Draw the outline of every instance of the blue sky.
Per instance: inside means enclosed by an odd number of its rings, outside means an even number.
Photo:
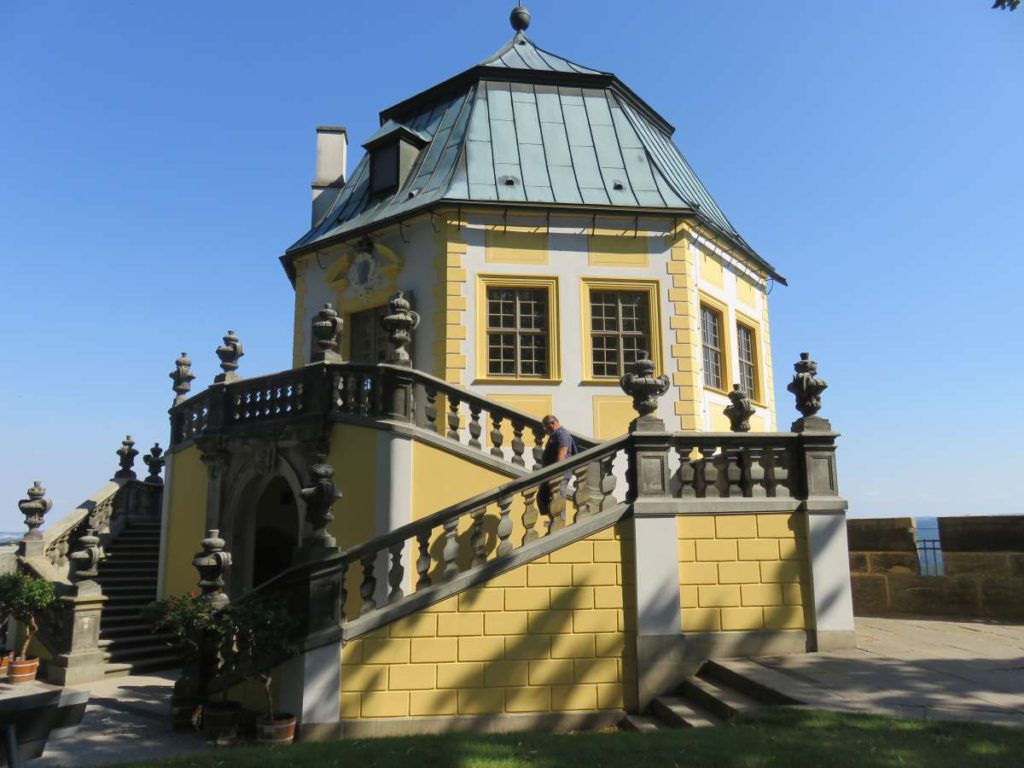
[[[782,425],[795,415],[784,387],[800,350],[810,350],[830,383],[823,412],[841,432],[840,481],[853,515],[1024,513],[1013,481],[1024,454],[1019,443],[1024,417],[1016,385],[1024,375],[1018,342],[1024,256],[1019,229],[1024,213],[1024,13],[991,12],[989,0],[786,2],[532,0],[532,37],[538,44],[589,66],[615,72],[677,127],[676,141],[739,230],[792,284],[771,294],[774,357]],[[356,147],[376,128],[378,111],[483,59],[510,38],[509,0],[413,2],[66,2],[7,0],[0,6],[0,321],[3,362],[0,378],[0,529],[21,530],[16,503],[32,480],[42,479],[55,503],[53,520],[98,488],[117,466],[114,451],[127,431],[144,447],[166,439],[172,361],[182,349],[192,354],[199,385],[217,372],[214,350],[226,328],[236,329],[247,347],[241,373],[267,373],[290,365],[292,291],[277,258],[306,228],[316,124],[345,124]]]

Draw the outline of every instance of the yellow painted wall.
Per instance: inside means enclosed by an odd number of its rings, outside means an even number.
[[[774,514],[700,516],[688,515],[677,517],[680,563],[682,632],[712,631],[813,629],[806,522],[804,514]]]
[[[670,324],[673,335],[673,342],[670,347],[671,360],[668,365],[675,368],[671,378],[674,386],[675,404],[674,409],[679,418],[679,428],[686,430],[702,430],[701,407],[703,392],[698,365],[700,350],[700,337],[698,319],[698,308],[692,252],[688,244],[688,230],[680,228],[670,234],[669,241],[671,258],[667,265],[667,271],[672,277],[672,286],[668,296],[672,309]]]
[[[613,233],[596,233],[588,238],[589,266],[608,267],[638,267],[643,268],[649,266],[649,259],[647,249],[647,239],[643,233],[637,233],[635,237],[632,232],[627,234],[617,232]]]
[[[201,541],[206,537],[205,529],[208,475],[197,446],[191,445],[174,452],[169,485],[170,500],[168,512],[164,591],[165,595],[183,594],[197,589],[198,576],[191,563],[194,556],[201,548]]]
[[[485,263],[548,265],[549,259],[548,235],[545,226],[527,227],[510,227],[506,229],[500,226],[489,226],[485,233]]]
[[[306,292],[306,277],[305,272],[308,265],[308,256],[296,260],[293,264],[295,272],[294,327],[293,350],[293,369],[302,366],[305,349],[307,343],[305,314]]]
[[[438,275],[443,277],[436,282],[434,294],[436,308],[434,353],[436,364],[433,374],[450,382],[462,384],[462,373],[467,365],[465,350],[467,298],[464,291],[467,277],[463,262],[467,247],[460,237],[459,222],[445,221],[435,238],[435,265]],[[444,413],[443,400],[438,400],[438,414]]]
[[[626,522],[539,559],[343,646],[341,712],[342,719],[438,716],[460,714],[490,714],[635,708],[635,647],[630,638],[635,628],[635,607],[632,603],[631,523]]]
[[[600,441],[611,439],[623,435],[628,431],[629,423],[636,418],[636,412],[632,406],[632,400],[629,396],[599,395],[592,398],[593,417],[594,421],[593,430],[594,437]]]

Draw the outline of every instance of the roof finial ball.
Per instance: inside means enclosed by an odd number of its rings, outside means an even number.
[[[518,32],[524,32],[529,27],[531,19],[531,14],[520,2],[512,11],[510,17],[510,23],[514,30]]]

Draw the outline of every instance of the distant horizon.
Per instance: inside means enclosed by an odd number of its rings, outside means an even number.
[[[800,352],[810,352],[828,383],[822,413],[838,432],[838,482],[852,518],[1023,514],[1024,504],[1015,486],[1024,416],[1013,382],[1024,378],[1024,360],[1013,344],[1024,258],[1018,226],[1024,203],[1024,105],[1024,12],[1000,13],[981,3],[940,0],[924,4],[886,2],[753,4],[651,0],[640,8],[599,0],[530,0],[530,37],[540,46],[588,67],[611,71],[677,128],[674,140],[742,236],[789,280],[769,297],[778,426],[783,429],[798,415],[785,388]],[[349,131],[351,172],[384,108],[463,71],[497,50],[511,37],[507,13],[513,4],[441,2],[426,13],[371,4],[304,3],[287,7],[262,2],[86,4],[61,0],[5,4],[0,27],[0,93],[11,114],[0,126],[0,162],[0,250],[10,277],[0,285],[0,324],[9,374],[0,378],[6,438],[0,459],[0,526],[20,524],[17,502],[36,478],[47,488],[56,521],[102,486],[118,466],[115,451],[126,433],[143,453],[157,440],[166,449],[173,361],[183,349],[191,353],[199,393],[218,370],[214,350],[229,327],[246,345],[240,373],[249,377],[290,368],[294,292],[277,259],[308,227],[316,125],[343,124]]]

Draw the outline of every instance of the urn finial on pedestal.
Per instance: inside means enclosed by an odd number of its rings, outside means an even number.
[[[155,443],[148,453],[143,456],[143,461],[147,467],[149,472],[144,482],[149,485],[163,485],[163,480],[161,473],[166,463],[166,459],[163,455],[163,450],[158,443]]]
[[[791,382],[786,389],[794,395],[796,400],[795,407],[803,416],[792,425],[793,432],[830,430],[831,426],[827,419],[816,416],[822,407],[821,394],[829,386],[825,380],[817,377],[817,363],[810,359],[809,353],[803,351],[798,362],[794,364],[795,373]]]
[[[191,370],[192,361],[187,356],[187,352],[182,352],[180,356],[175,362],[175,370],[168,374],[173,382],[172,388],[176,395],[173,405],[177,405],[186,399],[191,389],[191,382],[197,377]]]
[[[403,291],[399,291],[389,298],[388,307],[389,311],[387,315],[381,319],[382,326],[388,332],[391,345],[391,351],[388,358],[389,363],[408,367],[411,366],[411,359],[406,348],[412,340],[411,332],[417,328],[420,322],[420,315],[411,309],[411,304],[405,297]]]
[[[642,351],[634,365],[634,372],[623,375],[620,380],[620,385],[623,391],[632,397],[632,405],[639,415],[630,425],[630,431],[659,430],[664,429],[664,422],[656,416],[659,398],[667,392],[670,386],[670,380],[667,375],[655,376],[655,363],[650,360],[646,351]]]
[[[95,579],[98,575],[98,566],[105,558],[105,554],[102,548],[99,537],[95,535],[94,529],[88,528],[85,535],[81,536],[78,541],[78,547],[69,557],[70,563],[69,580],[76,585],[84,581]]]
[[[119,479],[132,480],[136,479],[136,474],[133,470],[134,461],[139,452],[135,448],[135,442],[129,434],[122,442],[116,453],[118,455],[120,468],[114,475],[114,480]]]
[[[42,525],[46,514],[52,507],[52,500],[45,498],[46,490],[37,479],[27,491],[27,498],[18,502],[19,509],[24,516],[28,532],[23,538],[27,540],[41,539],[42,535],[39,529]]]
[[[312,362],[342,362],[342,358],[338,350],[338,339],[343,327],[343,321],[330,303],[325,303],[324,307],[319,311],[312,323],[312,331],[317,347],[312,356]]]
[[[225,540],[219,537],[219,530],[211,529],[206,537],[202,542],[202,551],[195,556],[192,562],[200,577],[198,584],[202,592],[202,596],[209,601],[211,607],[218,610],[227,606],[229,599],[224,590],[225,583],[224,578],[227,569],[231,564],[231,554],[224,549],[226,544]]]
[[[305,542],[315,549],[327,549],[335,547],[336,541],[325,529],[333,521],[332,506],[342,495],[333,482],[334,469],[327,461],[327,454],[322,452],[317,455],[316,462],[309,468],[313,484],[301,489],[300,494],[306,501],[306,519],[314,530]]]
[[[730,421],[730,427],[733,432],[748,432],[751,428],[749,418],[755,414],[755,410],[752,405],[749,397],[746,392],[742,391],[739,384],[734,384],[733,389],[728,396],[732,404],[726,407],[723,412]]]
[[[223,372],[214,377],[214,383],[229,383],[241,378],[237,373],[240,358],[244,356],[244,348],[234,331],[228,330],[223,339],[223,344],[216,349],[216,353],[221,362],[220,366]]]

